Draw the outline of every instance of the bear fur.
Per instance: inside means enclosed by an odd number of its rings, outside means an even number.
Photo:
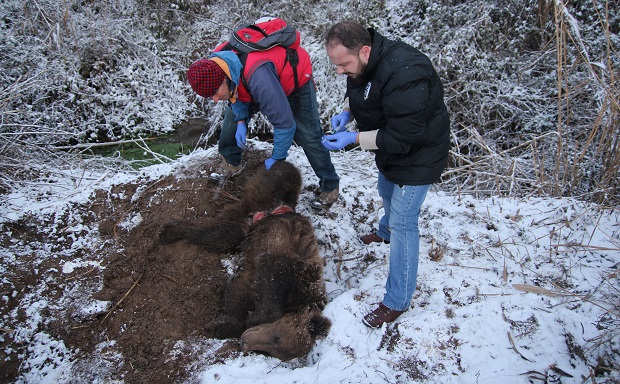
[[[295,209],[300,192],[302,183],[300,172],[293,164],[283,161],[278,161],[268,170],[261,166],[255,175],[249,178],[243,188],[242,197],[238,204],[227,205],[220,214],[213,218],[209,219],[203,224],[185,220],[175,220],[165,223],[160,230],[159,239],[161,243],[167,244],[181,240],[186,240],[194,244],[204,246],[207,250],[217,253],[225,253],[235,250],[243,241],[251,223],[251,215],[256,212],[265,211],[271,211],[281,205],[285,205]]]
[[[162,243],[184,240],[203,246],[214,252],[228,252],[237,248],[241,251],[242,259],[238,270],[228,283],[224,298],[224,314],[210,327],[217,338],[240,338],[243,351],[260,351],[285,361],[306,355],[311,349],[316,339],[327,335],[331,322],[321,314],[326,302],[326,294],[323,276],[323,261],[319,253],[312,224],[308,218],[294,212],[301,187],[301,176],[298,169],[288,162],[278,162],[269,170],[262,169],[248,180],[239,203],[228,206],[217,216],[201,225],[188,221],[176,220],[164,224],[159,235]]]

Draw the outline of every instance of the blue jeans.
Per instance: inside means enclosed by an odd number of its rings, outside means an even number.
[[[391,309],[401,311],[407,310],[416,287],[419,253],[419,237],[418,220],[421,209],[430,185],[400,186],[386,179],[380,171],[378,177],[378,192],[383,201],[385,215],[380,219],[378,235],[383,238],[390,241],[389,274],[386,283],[386,293],[382,302],[386,306]]]
[[[339,187],[339,178],[332,163],[329,150],[322,145],[321,140],[324,133],[321,127],[315,88],[313,79],[289,96],[288,100],[296,122],[296,131],[294,137],[295,142],[302,147],[305,154],[316,175],[319,179],[319,183],[321,192],[329,192]],[[218,144],[219,151],[229,164],[236,165],[240,163],[243,151],[237,146],[235,138],[236,124],[230,105],[226,110]]]

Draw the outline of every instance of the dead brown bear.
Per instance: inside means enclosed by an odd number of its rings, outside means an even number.
[[[201,226],[188,221],[174,221],[164,224],[160,232],[160,241],[167,243],[183,239],[201,245],[214,252],[226,252],[239,248],[243,257],[239,269],[226,288],[225,299],[225,314],[211,326],[214,334],[220,338],[240,338],[243,351],[260,351],[282,360],[286,360],[307,355],[317,338],[326,336],[332,323],[320,313],[326,304],[326,295],[323,277],[323,261],[320,256],[312,224],[307,218],[294,212],[301,187],[301,176],[298,169],[288,162],[278,162],[269,170],[262,169],[247,182],[240,202],[224,209],[219,215]]]
[[[256,174],[250,178],[243,188],[242,197],[239,203],[229,205],[217,216],[201,224],[186,220],[176,220],[165,223],[161,229],[159,235],[160,242],[165,244],[184,239],[192,243],[206,247],[210,251],[219,253],[233,251],[243,241],[251,223],[251,215],[255,212],[270,211],[282,205],[288,206],[295,209],[300,192],[302,182],[299,170],[293,164],[283,161],[274,164],[270,170],[260,167]]]

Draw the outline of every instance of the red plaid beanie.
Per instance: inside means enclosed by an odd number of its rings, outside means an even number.
[[[193,90],[199,95],[205,98],[212,97],[222,84],[226,75],[219,65],[213,61],[208,59],[201,59],[191,64],[187,73],[188,80]]]

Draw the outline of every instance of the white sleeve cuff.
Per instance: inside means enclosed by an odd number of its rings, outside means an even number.
[[[378,130],[372,130],[374,131],[360,132],[359,133],[358,138],[361,149],[366,150],[375,150],[379,148],[376,144],[376,139],[378,132]]]

